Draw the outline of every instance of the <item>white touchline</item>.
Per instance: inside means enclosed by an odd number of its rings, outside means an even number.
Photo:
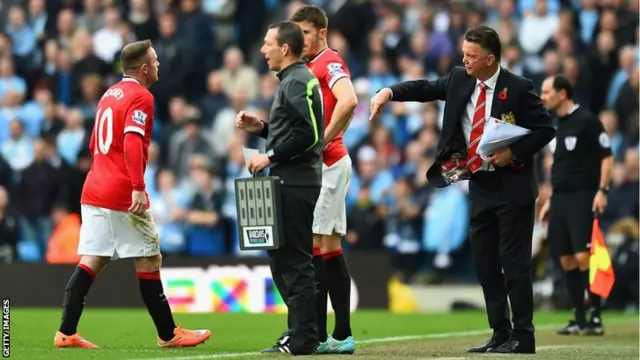
[[[452,332],[417,335],[400,336],[377,338],[360,340],[356,340],[356,344],[370,344],[416,340],[427,339],[435,339],[450,338],[472,336],[491,334],[492,330],[488,329],[476,330]],[[259,352],[243,352],[241,353],[222,353],[202,355],[175,357],[142,358],[132,359],[129,360],[197,360],[220,359],[234,358],[255,355],[259,355]],[[553,329],[563,325],[557,324],[536,326],[536,330],[546,330]]]

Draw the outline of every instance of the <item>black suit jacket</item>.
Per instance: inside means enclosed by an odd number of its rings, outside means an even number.
[[[521,77],[501,68],[492,100],[491,116],[498,119],[509,118],[517,125],[531,130],[532,132],[510,146],[515,158],[514,164],[477,176],[478,172],[471,176],[471,192],[475,182],[491,182],[494,186],[519,204],[526,205],[538,197],[538,186],[535,175],[533,160],[535,154],[553,139],[555,132],[550,116],[543,106],[531,80]],[[457,163],[466,163],[467,155],[467,148],[462,129],[461,120],[468,102],[476,86],[476,79],[468,75],[464,67],[454,67],[448,75],[435,81],[421,80],[409,81],[390,86],[393,93],[392,101],[408,101],[427,102],[437,100],[446,101],[442,129],[437,149],[435,162],[427,172],[428,181],[436,187],[444,187],[450,184],[443,176],[443,171],[449,169],[453,160]]]

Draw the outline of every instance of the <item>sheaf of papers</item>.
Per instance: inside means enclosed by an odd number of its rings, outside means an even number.
[[[487,160],[490,155],[494,153],[497,149],[507,147],[526,135],[530,133],[530,130],[495,118],[489,118],[486,121],[482,137],[478,145],[477,152],[483,160]]]
[[[243,153],[245,165],[244,165],[246,170],[247,169],[247,165],[250,159],[255,155],[260,153],[258,149],[255,149],[243,147]]]

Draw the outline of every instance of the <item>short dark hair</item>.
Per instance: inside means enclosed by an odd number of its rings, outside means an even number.
[[[553,89],[558,92],[561,91],[565,91],[567,99],[571,100],[572,98],[573,100],[573,85],[569,79],[565,76],[561,75],[558,75],[553,77],[552,85]]]
[[[269,26],[269,29],[277,29],[278,33],[276,38],[279,46],[282,46],[286,44],[290,47],[293,56],[297,57],[301,57],[304,46],[304,36],[301,29],[295,22],[291,21],[282,21]]]
[[[328,26],[328,19],[326,13],[320,7],[313,5],[305,5],[296,11],[293,15],[290,20],[294,22],[308,22],[312,24],[318,30],[322,29],[326,29]]]
[[[133,72],[137,71],[140,66],[148,61],[148,51],[152,46],[152,42],[149,40],[147,40],[128,43],[122,50],[120,55],[122,66],[123,72]]]
[[[481,48],[495,56],[496,61],[500,62],[502,49],[501,42],[499,36],[495,30],[487,26],[479,25],[480,26],[475,26],[467,30],[464,36],[464,40],[468,42],[474,43],[480,46]]]

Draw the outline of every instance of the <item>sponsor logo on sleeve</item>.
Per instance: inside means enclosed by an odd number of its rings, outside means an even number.
[[[140,125],[145,125],[146,121],[148,115],[144,112],[141,110],[135,110],[132,117],[133,122]]]
[[[611,146],[611,144],[609,136],[604,132],[602,132],[599,136],[599,142],[602,148],[610,148]]]
[[[344,70],[342,64],[338,63],[329,63],[327,66],[328,72],[330,76],[336,76],[336,75],[344,73]]]

